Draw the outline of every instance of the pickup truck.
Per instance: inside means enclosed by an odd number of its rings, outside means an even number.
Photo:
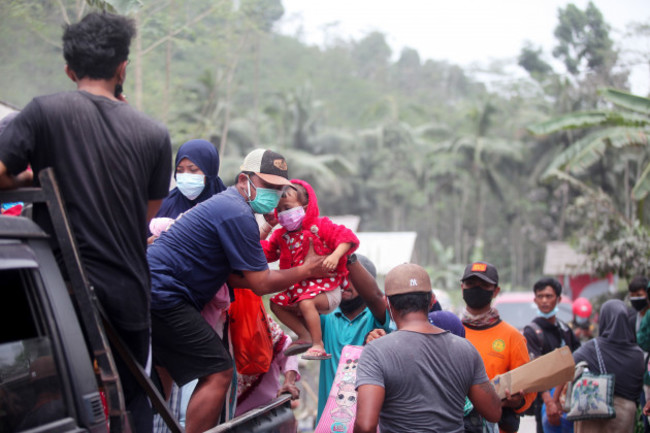
[[[49,236],[31,220],[24,217],[0,216],[0,289],[2,297],[0,304],[0,432],[129,432],[119,423],[112,423],[102,390],[104,386],[86,336],[83,322],[79,316],[50,246]],[[289,396],[282,396],[262,407],[250,411],[214,429],[209,432],[296,432],[296,422],[291,409]]]
[[[23,217],[0,216],[0,282],[2,297],[0,305],[0,431],[7,432],[29,430],[35,432],[107,432],[107,420],[94,367],[77,316],[58,266],[50,248],[48,236],[32,221]]]

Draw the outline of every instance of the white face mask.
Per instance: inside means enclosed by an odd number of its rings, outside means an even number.
[[[559,307],[556,305],[554,309],[547,313],[543,313],[537,306],[537,316],[547,319],[549,319],[552,317],[556,316],[559,310]]]
[[[189,200],[193,200],[199,196],[205,187],[205,176],[201,174],[180,173],[176,175],[176,181],[177,187],[181,193],[189,199]]]

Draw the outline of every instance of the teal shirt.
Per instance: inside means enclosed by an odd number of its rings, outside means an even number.
[[[335,377],[343,347],[347,345],[355,345],[362,346],[366,335],[374,329],[381,328],[390,333],[390,318],[387,309],[383,325],[377,321],[370,310],[366,308],[351,321],[338,308],[329,314],[320,316],[323,342],[326,352],[332,355],[331,359],[320,362],[319,390],[318,401],[318,420],[324,409]]]

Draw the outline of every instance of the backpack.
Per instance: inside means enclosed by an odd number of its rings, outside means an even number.
[[[249,289],[235,289],[235,299],[231,304],[229,310],[230,333],[237,372],[243,374],[250,375],[266,373],[268,371],[273,358],[273,346],[271,333],[265,308],[262,299]]]
[[[541,393],[538,393],[535,399],[529,408],[524,411],[523,415],[537,416],[541,414],[541,408],[543,404]],[[546,342],[544,337],[544,333],[540,326],[535,322],[533,321],[524,328],[530,327],[534,331],[540,347],[543,353],[545,348],[551,349],[545,346]],[[563,340],[565,345],[569,346],[568,335],[570,331],[567,325],[559,319],[556,318],[560,332],[561,339]]]

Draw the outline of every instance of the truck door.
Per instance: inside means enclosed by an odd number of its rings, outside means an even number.
[[[106,431],[106,421],[92,366],[75,314],[46,240],[31,242],[27,240],[0,238],[0,432],[17,432],[29,429],[34,432],[57,432]]]

